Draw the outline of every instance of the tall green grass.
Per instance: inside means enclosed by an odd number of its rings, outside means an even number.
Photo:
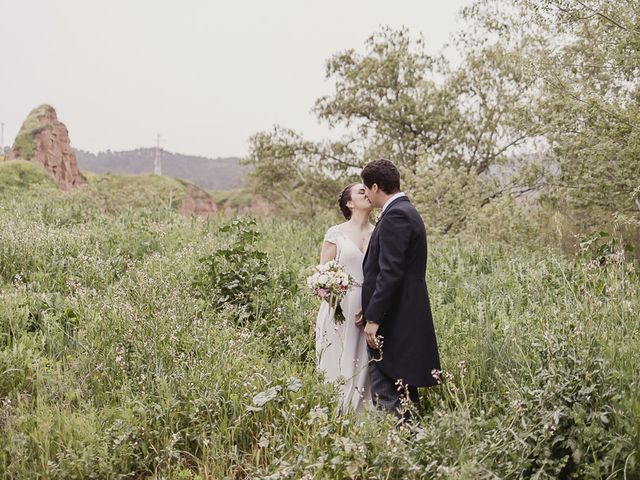
[[[620,252],[565,258],[552,252],[460,239],[431,238],[428,280],[443,363],[445,384],[421,392],[420,420],[399,430],[388,415],[373,411],[359,419],[339,412],[335,389],[316,374],[313,332],[317,305],[303,290],[304,268],[317,262],[319,245],[328,222],[311,224],[273,220],[258,221],[259,237],[245,248],[266,253],[268,269],[260,290],[250,290],[251,281],[236,287],[245,290],[241,304],[215,302],[221,290],[207,289],[207,258],[242,241],[220,228],[226,220],[186,218],[177,214],[172,201],[180,187],[168,180],[143,182],[111,178],[66,195],[53,189],[14,189],[0,198],[0,478],[368,478],[638,478],[639,414],[640,291],[637,267]]]

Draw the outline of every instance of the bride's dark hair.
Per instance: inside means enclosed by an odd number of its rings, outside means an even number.
[[[358,183],[353,183],[344,188],[339,197],[339,206],[342,213],[344,217],[348,220],[351,218],[352,214],[351,210],[347,207],[347,203],[352,199],[351,189]]]

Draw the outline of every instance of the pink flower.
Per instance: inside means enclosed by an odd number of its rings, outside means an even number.
[[[327,297],[328,295],[328,291],[323,288],[318,288],[317,291],[318,296],[323,299]]]

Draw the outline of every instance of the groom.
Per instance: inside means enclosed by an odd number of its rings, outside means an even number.
[[[413,403],[418,401],[417,387],[431,386],[437,383],[431,371],[435,369],[440,370],[440,361],[425,278],[427,257],[427,247],[425,227],[420,215],[404,193],[400,191],[400,175],[394,164],[387,160],[376,160],[367,164],[361,173],[366,195],[374,208],[382,208],[381,215],[372,234],[363,262],[362,313],[356,320],[359,325],[365,325],[365,335],[370,356],[369,369],[373,403],[407,419],[406,411],[401,408],[406,394]],[[384,337],[379,345],[379,336]]]

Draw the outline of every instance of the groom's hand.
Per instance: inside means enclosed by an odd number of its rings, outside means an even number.
[[[364,330],[366,341],[370,348],[377,351],[379,347],[376,335],[379,328],[379,324],[372,322],[367,322]]]
[[[365,321],[363,315],[363,311],[361,310],[356,314],[355,319],[355,323],[357,327],[361,328],[365,326]]]

